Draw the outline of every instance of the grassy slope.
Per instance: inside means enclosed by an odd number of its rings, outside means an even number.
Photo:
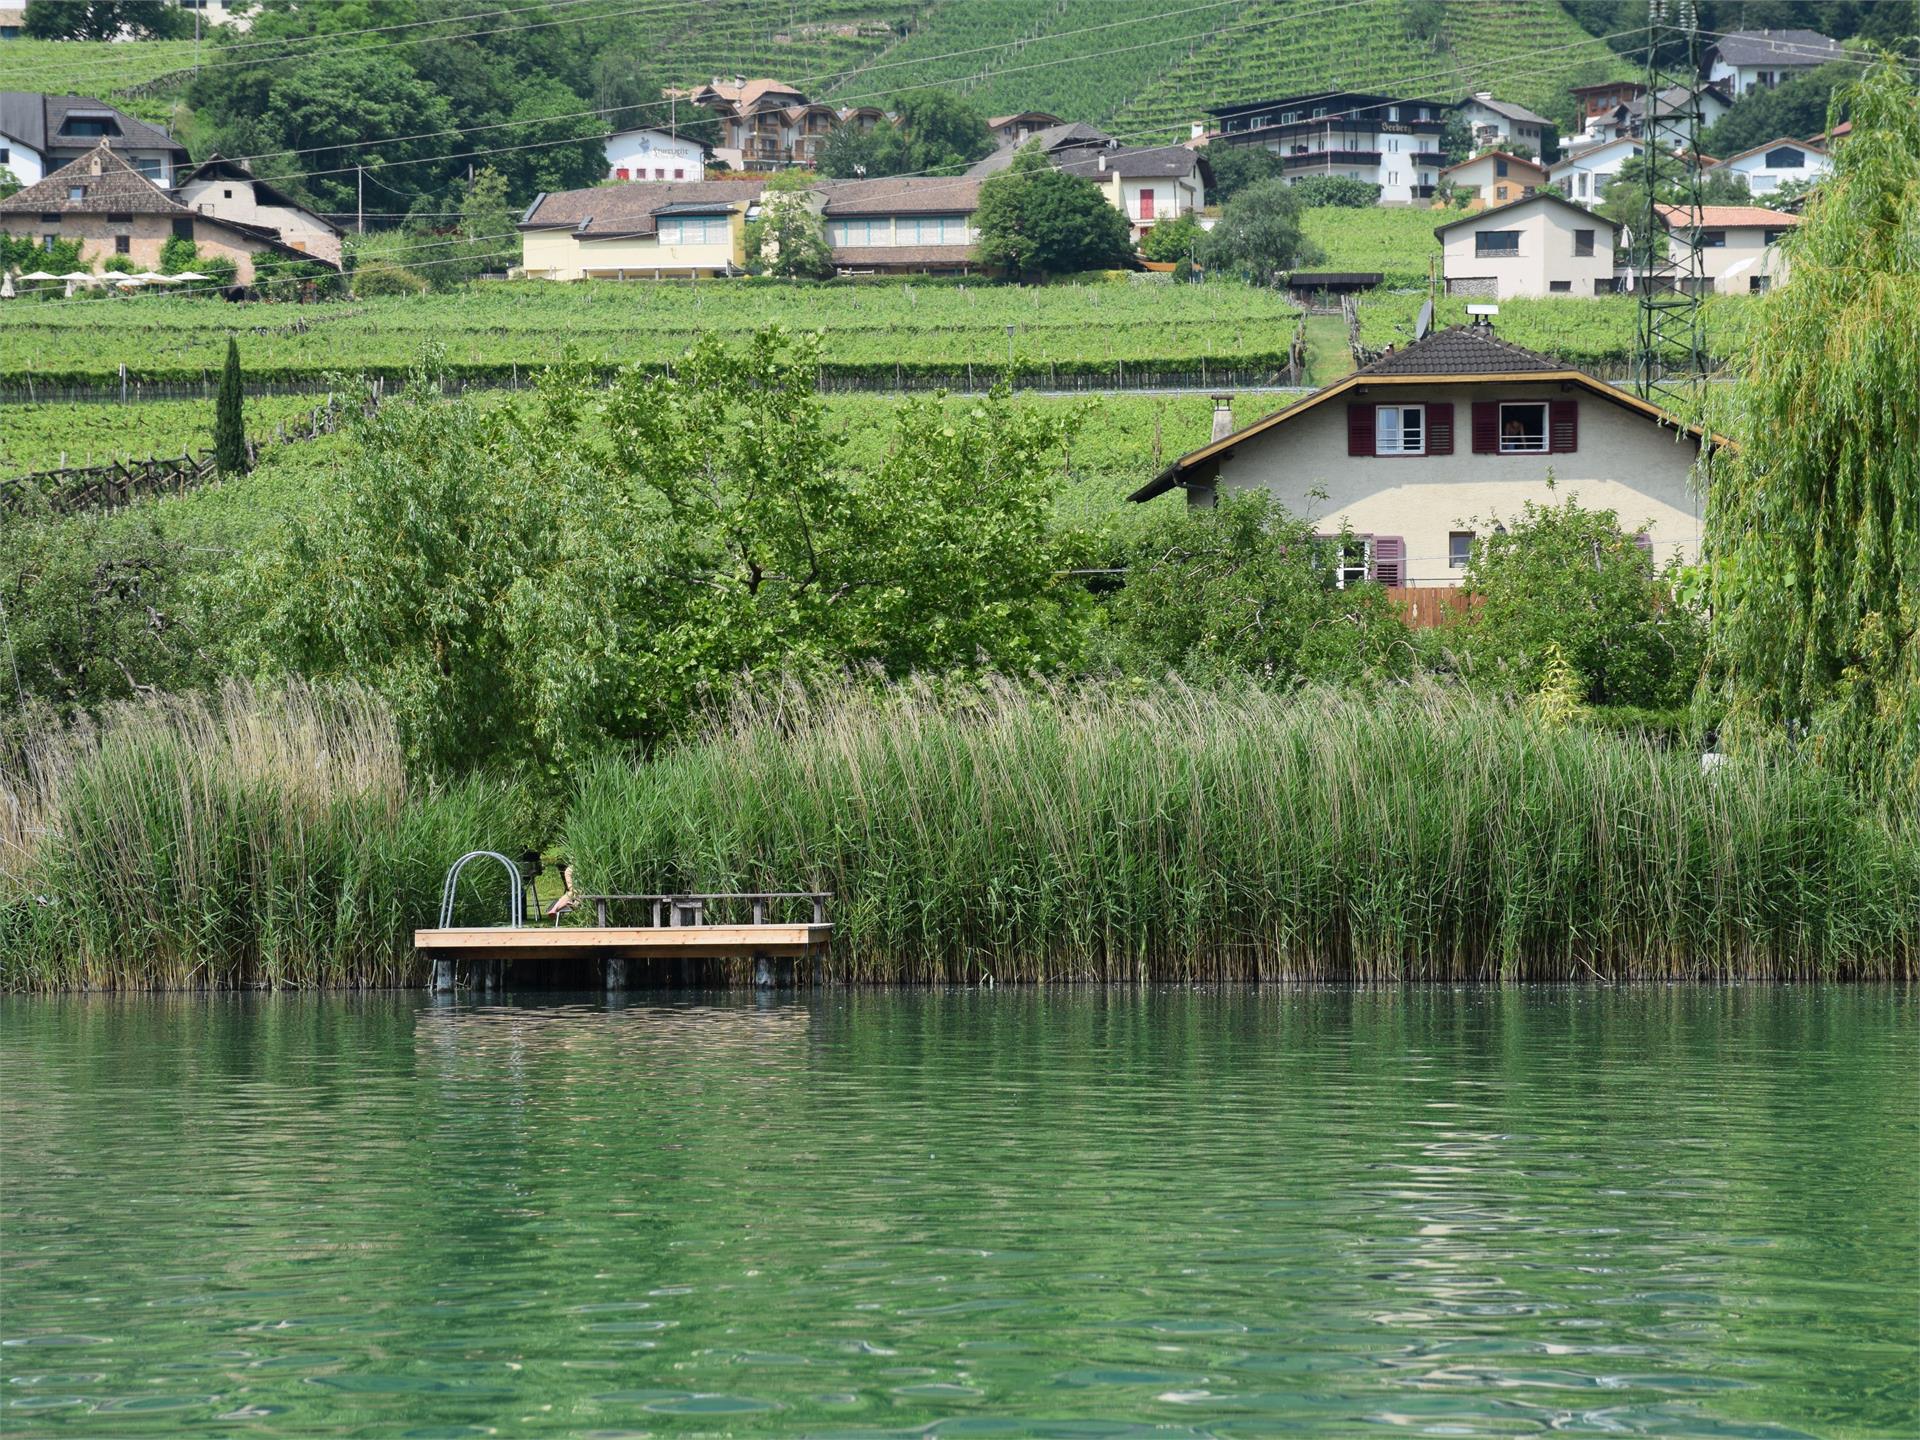
[[[113,461],[178,456],[184,451],[211,448],[215,402],[208,399],[127,404],[66,404],[8,405],[0,426],[0,476],[66,466],[81,467]],[[249,434],[258,440],[267,438],[278,424],[304,419],[319,401],[315,396],[259,396],[246,401],[245,417]]]
[[[1440,10],[1443,26],[1433,38],[1418,37],[1407,27],[1407,7],[1392,0],[1323,6],[1292,0],[1267,0],[1248,9],[1190,59],[1170,66],[1146,90],[1117,109],[1122,128],[1181,135],[1205,106],[1283,97],[1333,88],[1386,91],[1409,99],[1456,100],[1483,88],[1550,115],[1564,103],[1567,86],[1590,80],[1630,77],[1630,66],[1596,37],[1588,35],[1552,0],[1449,0]]]
[[[1319,270],[1381,272],[1388,286],[1426,285],[1428,260],[1438,260],[1441,250],[1432,230],[1452,213],[1413,207],[1344,208],[1324,207],[1305,211],[1304,232],[1324,253],[1310,268]]]
[[[1637,302],[1633,296],[1525,298],[1500,302],[1496,333],[1514,343],[1582,365],[1604,368],[1626,364],[1636,344]],[[1360,303],[1361,344],[1373,349],[1411,343],[1423,293],[1375,294]],[[1711,353],[1724,357],[1737,349],[1737,327],[1747,304],[1745,296],[1711,297],[1703,308],[1707,345]],[[1436,308],[1436,327],[1467,323],[1466,298],[1442,296]]]
[[[127,97],[120,92],[170,77],[185,81],[194,63],[196,46],[192,40],[119,43],[18,40],[0,42],[0,90],[39,90],[56,93],[73,92],[107,98],[138,117],[163,124],[172,116],[174,85],[161,85],[157,95]],[[201,53],[212,53],[209,45]]]

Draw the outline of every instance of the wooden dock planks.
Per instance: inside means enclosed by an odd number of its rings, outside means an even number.
[[[707,958],[798,957],[826,949],[833,929],[830,923],[784,924],[615,927],[478,927],[416,930],[414,940],[417,950],[438,958],[470,957],[505,960],[575,955],[611,958]]]

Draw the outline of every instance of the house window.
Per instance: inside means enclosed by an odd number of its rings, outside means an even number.
[[[176,238],[191,240],[194,238],[193,220],[189,218],[176,218],[171,223],[171,234]]]
[[[1379,455],[1424,455],[1426,448],[1425,406],[1393,406],[1381,405],[1375,407],[1375,453]]]
[[[683,180],[685,177],[685,172],[683,168],[676,168],[674,171],[674,180]]]
[[[0,165],[6,165],[10,163],[10,148],[5,146],[0,146]]]
[[[41,238],[43,251],[52,251],[56,246],[59,240],[58,236],[54,234],[43,234]]]
[[[1699,233],[1698,243],[1700,248],[1724,248],[1726,244],[1726,232],[1722,230],[1704,230]]]
[[[1325,117],[1327,112],[1325,107],[1316,107],[1312,112],[1312,119],[1321,119]]]
[[[664,167],[656,167],[654,171],[654,178],[657,180],[664,180],[666,173]]]
[[[1497,177],[1507,177],[1509,173],[1509,163],[1505,157],[1497,157],[1496,162],[1495,169]]]
[[[1751,276],[1749,283],[1750,293],[1758,294],[1766,292],[1770,287],[1770,277],[1765,275]]]
[[[134,157],[134,167],[142,176],[152,181],[161,182],[164,178],[165,172],[163,160],[157,157]]]
[[[1775,244],[1787,234],[1787,229],[1768,229],[1763,232],[1763,244],[1770,246]]]
[[[621,181],[628,181],[631,177],[630,167],[618,167],[615,172],[615,177]]]
[[[234,195],[232,188],[225,188],[223,191],[223,198],[228,199],[232,199]]]
[[[893,243],[890,224],[886,219],[856,219],[833,221],[829,227],[829,240],[833,246],[861,246],[884,245]]]
[[[86,194],[86,187],[82,185],[69,186],[68,197],[70,202],[84,201]]]
[[[1790,147],[1780,147],[1768,152],[1763,159],[1767,169],[1800,169],[1804,164],[1804,156],[1802,152]]]
[[[1139,193],[1139,218],[1143,220],[1150,220],[1155,218],[1155,194],[1152,188],[1143,188]]]
[[[1517,256],[1520,251],[1520,231],[1484,231],[1475,233],[1476,256]]]
[[[125,234],[115,235],[115,253],[124,255],[130,253],[130,236]]]
[[[1371,540],[1360,536],[1343,547],[1336,562],[1334,574],[1336,586],[1340,588],[1364,583],[1369,579]]]
[[[1545,453],[1548,448],[1547,405],[1543,402],[1503,403],[1499,406],[1500,427],[1499,453]]]
[[[1549,293],[1571,293],[1572,284],[1571,280],[1557,280],[1549,282]]]
[[[110,213],[106,216],[108,224],[132,224],[132,213]]]
[[[1449,533],[1449,546],[1448,559],[1449,567],[1453,569],[1464,569],[1469,561],[1475,533],[1471,531],[1455,531]]]
[[[683,216],[661,218],[658,228],[660,244],[681,245],[695,245],[723,243],[730,237],[730,228],[726,216]]]
[[[62,126],[59,133],[63,136],[77,138],[99,138],[117,136],[119,132],[116,124],[110,119],[69,117]]]
[[[1504,185],[1496,186],[1496,198],[1501,201],[1506,201],[1508,198],[1508,187]]]
[[[1419,120],[1426,121],[1432,119],[1430,108],[1426,106],[1421,106],[1418,113]]]
[[[42,212],[39,217],[42,223],[58,225],[62,219],[62,212]]]
[[[1592,257],[1595,252],[1594,246],[1595,232],[1591,229],[1576,229],[1573,233],[1574,240],[1573,253],[1575,257]]]

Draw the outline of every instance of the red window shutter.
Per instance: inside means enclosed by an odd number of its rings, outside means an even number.
[[[1499,452],[1499,414],[1497,402],[1472,402],[1472,449],[1475,454],[1493,454]]]
[[[1432,455],[1451,455],[1454,449],[1453,418],[1454,406],[1450,403],[1429,403],[1426,408],[1427,440],[1427,454]]]
[[[1373,579],[1385,586],[1400,586],[1405,584],[1405,543],[1403,537],[1387,536],[1375,536],[1373,540]]]
[[[1572,400],[1549,402],[1549,448],[1551,453],[1569,453],[1577,450],[1577,402]]]
[[[1348,408],[1349,456],[1371,456],[1375,454],[1375,407],[1371,404],[1350,404]]]

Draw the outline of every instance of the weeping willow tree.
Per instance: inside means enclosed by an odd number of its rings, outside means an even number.
[[[1785,279],[1754,305],[1744,364],[1725,425],[1742,443],[1716,465],[1709,489],[1705,548],[1714,618],[1712,671],[1729,743],[1740,748],[1799,743],[1877,798],[1900,805],[1920,800],[1920,409],[1920,95],[1891,60],[1866,74],[1851,94],[1853,132],[1836,146],[1834,171],[1783,243]]]

